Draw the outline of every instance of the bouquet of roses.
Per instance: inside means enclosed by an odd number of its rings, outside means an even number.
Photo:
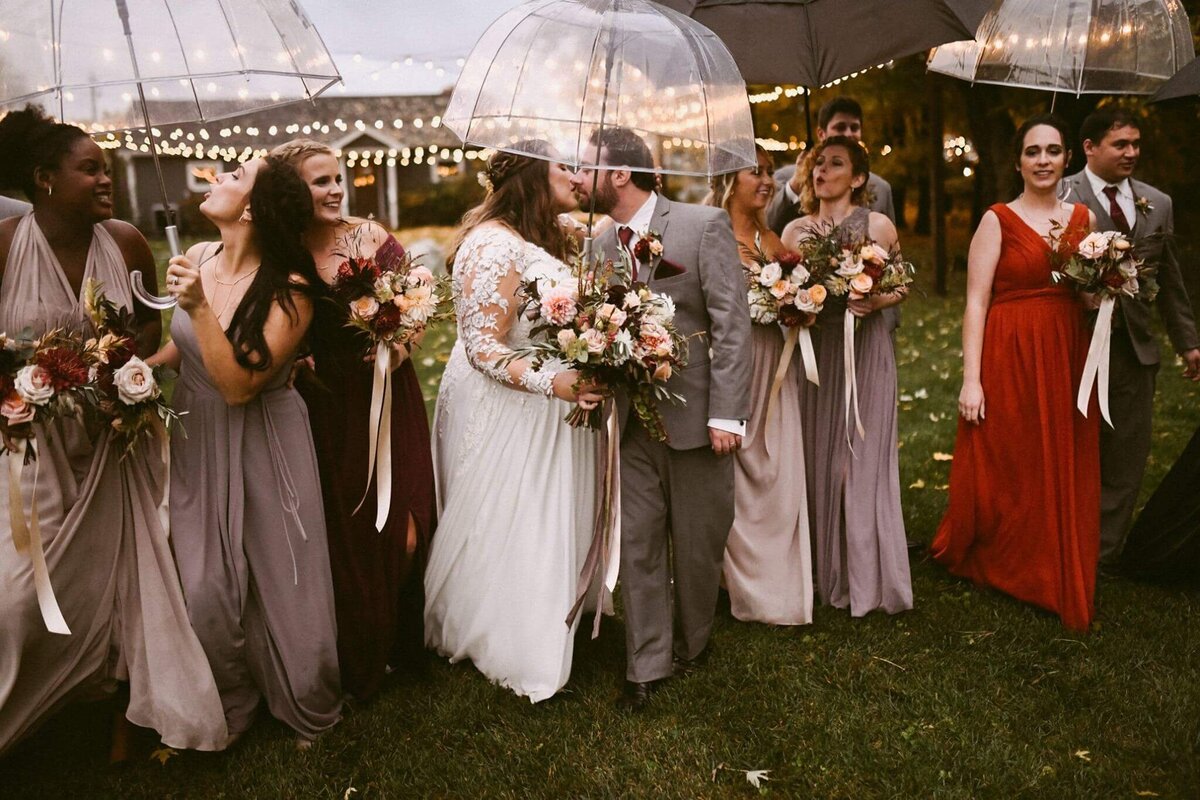
[[[428,268],[418,264],[409,253],[382,262],[374,257],[348,257],[338,269],[331,289],[333,295],[347,310],[347,324],[366,333],[375,345],[409,344],[433,322],[445,317],[450,307],[448,279],[436,278]]]
[[[1104,297],[1126,296],[1151,301],[1157,296],[1158,288],[1155,271],[1134,255],[1132,243],[1126,236],[1117,231],[1091,232],[1072,248],[1063,238],[1058,225],[1051,233],[1055,268],[1051,275],[1053,283],[1072,283],[1084,292],[1098,294]]]
[[[1097,294],[1102,297],[1077,396],[1077,408],[1086,418],[1093,386],[1097,386],[1099,405],[1104,420],[1112,426],[1108,403],[1109,371],[1112,325],[1117,297],[1123,296],[1151,301],[1157,296],[1158,288],[1155,270],[1134,255],[1131,240],[1117,231],[1092,232],[1073,245],[1057,223],[1051,230],[1053,270],[1050,277],[1053,283],[1071,283],[1083,292]]]
[[[514,353],[514,358],[530,357],[536,368],[553,361],[579,371],[581,380],[627,391],[635,414],[655,441],[665,441],[668,437],[656,402],[683,400],[665,387],[675,368],[684,365],[685,342],[674,326],[675,305],[669,296],[651,291],[646,284],[629,280],[631,266],[610,261],[586,265],[579,259],[573,284],[548,285],[538,280],[524,280],[521,291],[526,299],[525,312],[535,324],[531,331],[535,343]],[[577,407],[565,418],[573,426],[600,429],[603,421],[602,409],[585,411]]]
[[[86,392],[90,408],[123,439],[125,446],[122,458],[130,454],[141,436],[151,436],[160,424],[164,430],[179,421],[181,415],[168,405],[162,396],[161,384],[175,377],[174,371],[163,365],[151,367],[137,356],[135,338],[137,324],[133,314],[109,300],[99,282],[89,279],[84,287],[84,304],[86,312],[94,328],[94,335],[83,342],[84,354],[89,365],[89,381]]]
[[[763,250],[760,237],[756,236],[754,249],[746,251],[751,260],[743,266],[746,273],[751,320],[754,324],[769,325],[777,323],[789,328],[811,325],[822,309],[828,293],[823,281],[828,270],[825,264],[814,264],[804,252],[784,249],[776,253],[774,258],[769,258]]]
[[[842,244],[836,267],[825,282],[830,293],[836,296],[847,296],[851,299],[861,299],[873,295],[889,293],[909,285],[914,281],[915,269],[911,262],[905,261],[897,250],[890,252],[870,239]]]
[[[25,331],[17,340],[0,333],[0,421],[0,435],[3,439],[3,449],[11,453],[20,453],[25,461],[37,458],[34,448],[25,446],[26,441],[33,439],[35,422],[47,423],[61,417],[77,415],[85,396],[85,388],[89,381],[89,371],[84,349],[78,337],[72,337],[60,330],[54,330],[35,340]]]

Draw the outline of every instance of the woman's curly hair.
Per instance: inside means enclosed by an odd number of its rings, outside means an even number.
[[[228,336],[234,347],[238,363],[246,369],[265,371],[272,367],[272,357],[263,333],[272,304],[278,303],[293,321],[298,319],[294,296],[316,297],[322,284],[312,256],[303,242],[303,233],[313,214],[311,192],[294,167],[282,159],[268,156],[264,165],[258,172],[250,196],[250,206],[255,240],[262,256],[261,267],[235,311],[228,329]]]
[[[801,210],[807,214],[815,214],[819,209],[819,202],[815,195],[813,176],[816,160],[827,148],[839,145],[849,153],[853,175],[867,178],[862,185],[851,191],[851,204],[859,206],[869,206],[869,194],[870,160],[866,148],[855,139],[843,136],[831,136],[818,143],[808,154],[804,163],[804,180],[800,203]]]
[[[69,153],[78,140],[90,138],[83,130],[76,126],[56,122],[32,104],[23,109],[10,112],[0,120],[0,189],[20,189],[31,202],[35,199],[36,185],[35,174],[38,169],[53,170],[58,168],[64,156]]]

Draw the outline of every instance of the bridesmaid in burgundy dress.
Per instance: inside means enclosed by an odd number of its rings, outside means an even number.
[[[338,652],[345,691],[361,701],[377,692],[389,668],[419,668],[423,658],[423,570],[435,525],[435,500],[429,429],[419,382],[407,352],[401,352],[392,376],[391,448],[393,453],[391,510],[382,533],[374,528],[376,512],[374,478],[368,488],[369,426],[374,365],[368,360],[371,344],[365,336],[346,325],[346,312],[332,302],[318,302],[309,335],[313,370],[298,377],[297,386],[308,405],[324,495],[338,627]],[[298,140],[279,146],[272,153],[292,163],[312,190],[315,214],[306,238],[321,277],[329,284],[347,255],[372,256],[383,264],[403,257],[403,247],[376,223],[344,219],[340,213],[343,191],[337,161],[331,149],[317,142]],[[366,501],[355,511],[366,492]]]

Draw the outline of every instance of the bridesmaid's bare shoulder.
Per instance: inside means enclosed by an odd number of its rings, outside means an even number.
[[[11,244],[21,217],[18,216],[0,220],[0,277],[4,273]]]

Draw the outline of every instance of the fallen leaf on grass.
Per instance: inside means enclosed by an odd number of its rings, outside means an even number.
[[[1090,751],[1084,750],[1079,750],[1072,754],[1075,757],[1087,762],[1091,761],[1090,755]]]
[[[357,789],[354,787],[350,787],[343,793],[343,800],[350,800],[351,795],[357,793]]]
[[[151,752],[150,757],[151,760],[158,760],[161,765],[165,765],[170,758],[179,754],[177,751],[169,747],[161,747]]]
[[[921,489],[925,488],[926,484],[923,479],[919,479],[911,484],[910,484],[908,488],[913,489]]]
[[[769,780],[768,775],[771,770],[750,770],[745,773],[746,781],[756,788],[761,788],[761,782]]]
[[[1135,795],[1141,797],[1161,797],[1158,793],[1148,790],[1135,790]]]
[[[948,462],[953,460],[953,454],[946,453],[942,452],[935,452],[931,458],[935,461],[944,462]]]

